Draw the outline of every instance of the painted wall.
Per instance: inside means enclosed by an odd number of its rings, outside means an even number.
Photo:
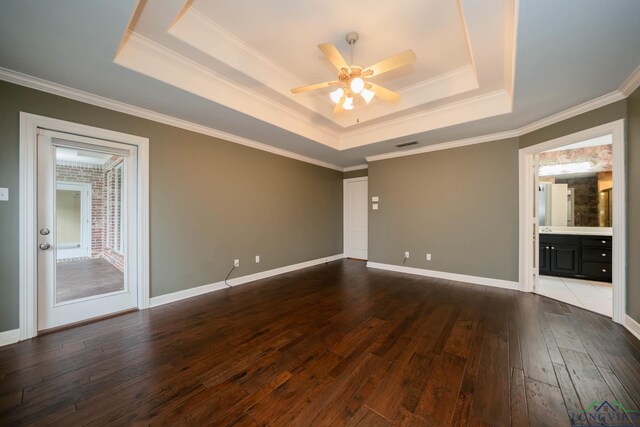
[[[346,179],[364,177],[368,176],[368,169],[360,169],[358,170],[351,171],[345,172],[343,174],[343,178]]]
[[[369,210],[369,261],[514,281],[518,280],[518,141],[514,138],[505,140],[373,162],[369,162],[369,196],[380,196],[379,211]],[[410,251],[411,257],[403,263],[404,251]],[[426,253],[432,253],[432,261],[426,261]]]
[[[332,255],[342,253],[342,172],[320,167],[192,132],[100,108],[0,81],[0,187],[9,187],[10,201],[0,203],[0,331],[18,328],[18,221],[19,111],[27,112],[146,137],[150,138],[150,175],[151,295],[156,296],[222,280],[230,270],[234,258],[240,258],[240,266],[231,277],[236,277]],[[255,255],[262,256],[259,264],[254,263]]]
[[[628,98],[627,149],[626,155],[627,163],[627,180],[626,185],[627,201],[627,314],[640,323],[640,264],[637,260],[640,260],[640,89],[638,89]]]

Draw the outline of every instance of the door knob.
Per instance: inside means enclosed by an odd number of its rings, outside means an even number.
[[[39,246],[40,249],[42,250],[46,250],[50,248],[52,246],[48,243],[41,243]]]

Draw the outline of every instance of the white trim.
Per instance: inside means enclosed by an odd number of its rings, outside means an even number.
[[[393,119],[370,125],[356,128],[343,133],[340,138],[340,150],[345,150],[367,145],[400,137],[422,133],[427,131],[490,117],[511,113],[511,102],[510,97],[506,91],[501,89],[429,109],[406,115]]]
[[[15,330],[10,330],[2,332],[0,332],[0,347],[12,344],[18,342],[20,338],[20,330],[18,329],[13,329]]]
[[[494,287],[515,290],[521,290],[518,282],[511,281],[500,279],[488,278],[476,276],[432,270],[387,264],[372,262],[367,262],[367,267],[384,270],[435,278],[455,281]]]
[[[252,140],[215,129],[152,111],[72,88],[0,67],[0,80],[5,81],[88,104],[127,114],[178,128],[221,139],[278,155],[336,170],[343,171],[342,167],[285,150]]]
[[[624,325],[627,330],[633,334],[636,338],[640,340],[640,323],[636,322],[635,320],[628,315],[625,315]]]
[[[138,308],[143,309],[149,307],[149,143],[147,138],[27,113],[20,111],[20,155],[19,246],[20,326],[20,340],[27,339],[37,335],[37,276],[36,236],[37,198],[36,183],[37,163],[36,143],[38,129],[57,131],[136,146],[138,150],[137,202],[138,244],[137,264]]]
[[[626,197],[625,128],[625,119],[615,121],[528,147],[519,150],[519,234],[520,238],[519,263],[520,284],[523,291],[532,293],[533,289],[532,275],[527,272],[535,268],[531,261],[533,256],[533,233],[538,231],[527,228],[528,214],[533,208],[533,204],[527,201],[533,186],[527,172],[534,154],[547,150],[606,135],[611,134],[613,138],[613,204],[614,208],[613,217],[612,277],[613,285],[613,320],[618,323],[624,323],[626,311]]]
[[[222,131],[134,106],[48,81],[0,67],[0,80],[5,81],[104,108],[217,138],[297,160],[344,172],[352,169],[325,162]],[[640,66],[627,79],[619,89],[597,98],[524,126],[518,129],[464,139],[445,142],[415,149],[398,152],[392,152],[366,157],[367,162],[442,150],[469,145],[517,137],[618,101],[628,96],[627,92],[635,85],[640,83]],[[341,146],[341,151],[347,148]]]
[[[423,147],[403,151],[393,152],[378,155],[368,156],[365,159],[370,162],[400,157],[408,156],[425,153],[472,145],[488,142],[495,141],[517,137],[517,133],[513,131],[499,133],[453,141],[430,145]]]
[[[361,164],[363,165],[358,165],[354,166],[346,167],[343,168],[343,172],[348,172],[358,170],[368,169],[368,164]]]
[[[640,85],[640,64],[628,77],[623,83],[620,87],[619,90],[624,96],[628,96],[632,94]]]
[[[253,274],[227,280],[227,283],[231,286],[236,286],[290,272],[337,260],[344,258],[343,254],[340,254],[282,267]],[[186,289],[184,290],[151,298],[150,303],[151,308],[208,293],[227,288],[224,281],[214,283]]]
[[[396,152],[391,152],[378,155],[369,156],[365,157],[368,162],[413,155],[471,145],[523,136],[529,133],[562,121],[610,104],[625,98],[619,91],[614,91],[610,93],[566,110],[517,129],[513,130],[469,138],[430,145],[419,148]]]
[[[620,91],[617,90],[565,110],[555,114],[521,127],[517,131],[520,136],[524,135],[543,128],[571,118],[624,99],[625,97]]]

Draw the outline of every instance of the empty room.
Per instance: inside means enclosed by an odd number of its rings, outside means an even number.
[[[205,0],[0,0],[0,425],[387,426],[640,426],[640,0],[563,0],[234,1]]]

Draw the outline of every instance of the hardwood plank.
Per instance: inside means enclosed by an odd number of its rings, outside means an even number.
[[[367,269],[362,262],[341,260],[148,310],[105,319],[0,348],[0,425],[208,424],[217,425],[435,425],[567,425],[570,412],[583,408],[586,401],[602,394],[633,410],[640,401],[640,342],[610,320],[578,308],[530,294],[430,278]]]
[[[559,388],[533,379],[526,379],[527,405],[529,413],[529,423],[533,426],[549,427],[570,426],[570,422],[564,402],[562,394]]]
[[[524,373],[521,368],[512,368],[511,375],[510,401],[511,417],[511,426],[529,426],[529,420],[526,396]]]
[[[581,418],[580,413],[586,408],[581,403],[570,377],[569,373],[564,365],[554,364],[554,366],[567,411],[573,425],[589,425],[586,418]]]

